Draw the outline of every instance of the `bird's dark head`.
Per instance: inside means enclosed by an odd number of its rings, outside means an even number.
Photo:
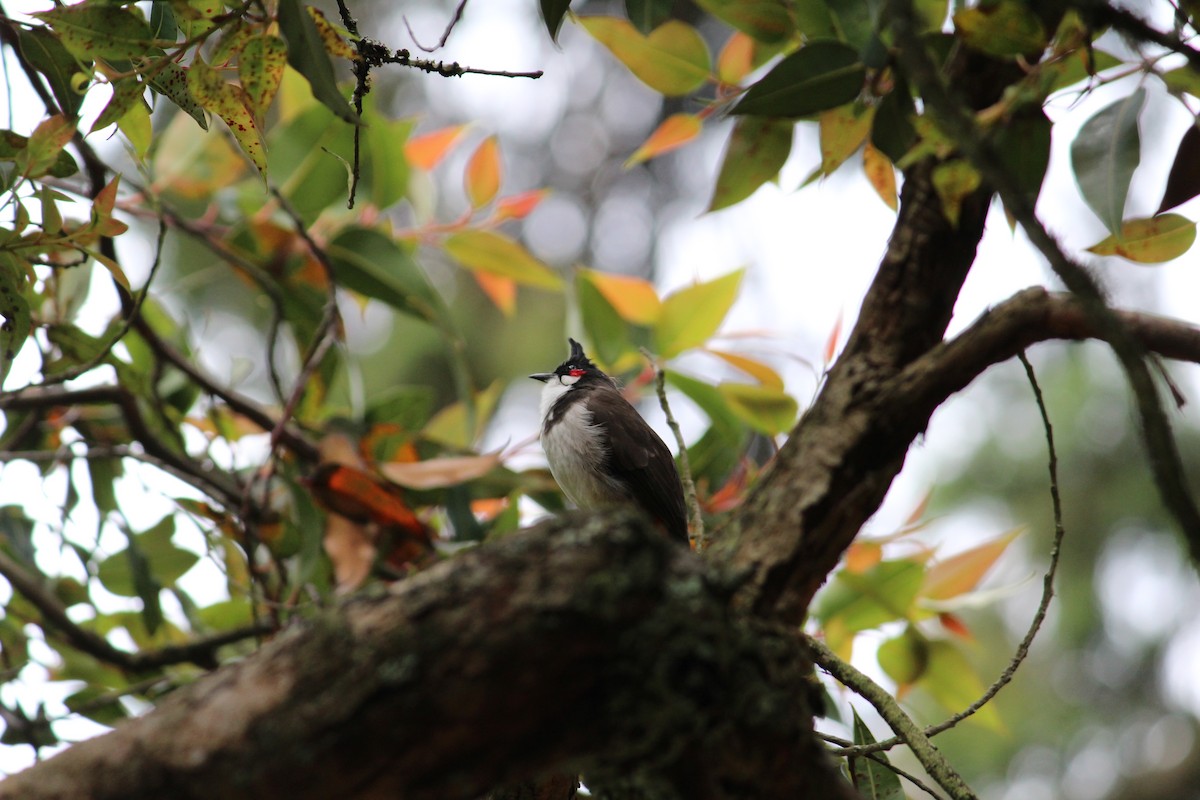
[[[589,359],[580,343],[573,339],[568,339],[571,348],[569,357],[564,361],[552,372],[530,374],[530,378],[546,383],[568,388],[576,385],[597,382],[613,383],[612,379],[601,370]]]

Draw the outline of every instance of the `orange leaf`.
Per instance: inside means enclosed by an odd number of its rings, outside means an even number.
[[[953,614],[947,612],[939,613],[939,621],[948,631],[957,636],[964,639],[971,639],[974,637],[961,618]]]
[[[307,482],[317,500],[329,510],[359,523],[372,522],[398,527],[412,533],[418,533],[427,537],[427,529],[406,504],[399,489],[386,483],[367,471],[343,464],[326,463],[319,466]]]
[[[958,596],[973,589],[1014,540],[1023,532],[1024,528],[1016,528],[995,539],[943,560],[939,560],[928,567],[921,592],[922,596],[929,599],[942,600]]]
[[[485,475],[501,462],[498,452],[483,455],[434,458],[412,463],[389,463],[380,466],[380,472],[388,479],[408,488],[419,490],[442,488],[458,485]]]
[[[509,499],[506,497],[498,498],[484,498],[473,500],[470,505],[473,514],[482,521],[486,522],[493,519],[509,507]]]
[[[730,511],[739,506],[745,498],[751,472],[750,462],[743,458],[732,472],[725,484],[710,496],[704,504],[704,510],[710,513],[720,513]]]
[[[845,560],[845,569],[852,573],[861,574],[872,568],[882,560],[882,546],[878,541],[864,540],[856,540],[847,548]]]
[[[717,72],[721,81],[728,84],[739,84],[754,68],[754,61],[755,41],[745,33],[738,31],[733,33],[720,52],[717,62]]]
[[[843,320],[843,316],[840,310],[834,325],[826,341],[823,353],[824,364],[828,365],[832,363],[840,337]]]
[[[495,197],[499,189],[501,178],[501,165],[498,141],[495,136],[490,136],[479,145],[468,161],[464,176],[465,188],[472,207],[477,209],[485,205]]]
[[[622,319],[635,324],[652,325],[656,323],[661,313],[661,302],[653,285],[644,279],[581,268],[579,272],[582,279],[586,280],[596,288]]]
[[[532,212],[549,193],[549,189],[537,189],[503,197],[497,201],[493,219],[498,222],[511,219],[522,219]]]
[[[932,490],[928,490],[913,510],[906,519],[903,527],[907,527],[915,524],[923,517],[926,512],[932,496]]]
[[[444,128],[424,134],[410,138],[404,145],[405,157],[411,165],[426,171],[432,170],[448,153],[467,129],[468,125],[459,125]]]
[[[895,173],[895,169],[891,161],[868,141],[864,148],[862,156],[864,172],[868,180],[878,195],[888,207],[895,211],[898,207],[897,191]]]
[[[517,293],[517,284],[513,279],[479,271],[471,273],[481,289],[504,316],[511,318],[515,313]]]
[[[678,113],[667,118],[624,163],[624,167],[628,168],[681,147],[697,137],[702,129],[702,121],[698,115]]]
[[[760,384],[780,389],[784,387],[783,379],[773,368],[761,362],[738,354],[712,349],[707,349],[710,353],[720,358],[729,364],[756,379]]]

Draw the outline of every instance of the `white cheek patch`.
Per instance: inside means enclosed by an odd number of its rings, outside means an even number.
[[[560,383],[565,386],[569,386],[575,384],[579,380],[579,376],[567,374],[568,375],[562,375],[558,377]]]

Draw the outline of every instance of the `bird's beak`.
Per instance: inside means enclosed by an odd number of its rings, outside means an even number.
[[[537,380],[543,383],[556,376],[554,372],[547,373],[537,373],[527,376],[532,379]]]

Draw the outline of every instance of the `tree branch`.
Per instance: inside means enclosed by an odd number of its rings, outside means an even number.
[[[732,587],[700,559],[659,535],[646,520],[624,511],[562,517],[445,561],[373,598],[360,598],[284,633],[255,654],[172,694],[157,709],[0,783],[0,798],[153,798],[402,796],[411,800],[479,797],[491,787],[557,771],[585,772],[595,786],[635,776],[649,787],[669,784],[690,798],[745,797],[744,788],[757,785],[756,797],[851,798],[853,794],[813,736],[804,692],[806,659],[794,636],[737,617],[728,610]]]
[[[45,624],[60,633],[73,647],[102,661],[129,672],[137,673],[177,664],[192,663],[207,669],[215,669],[217,665],[216,654],[220,647],[270,632],[261,626],[249,626],[198,638],[184,644],[167,646],[160,649],[132,653],[115,647],[104,637],[80,626],[70,619],[65,607],[45,584],[39,575],[35,575],[5,553],[0,552],[0,574],[41,613]]]

